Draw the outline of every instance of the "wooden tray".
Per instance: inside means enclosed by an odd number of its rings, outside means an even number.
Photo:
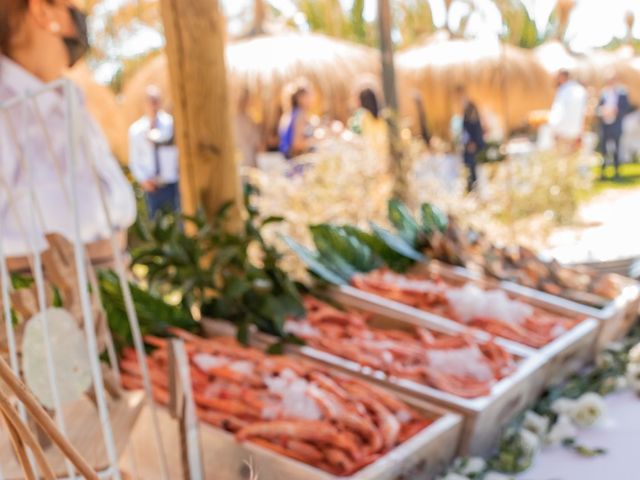
[[[461,454],[483,455],[489,453],[498,439],[503,427],[534,402],[544,388],[546,381],[542,360],[530,352],[524,352],[518,347],[516,353],[507,347],[518,359],[518,370],[499,382],[493,387],[491,395],[474,399],[467,399],[421,384],[408,380],[390,377],[380,372],[332,354],[307,346],[296,346],[292,345],[287,347],[287,353],[303,356],[310,360],[322,363],[335,370],[352,374],[410,397],[428,401],[463,415],[465,419],[463,436],[457,451]],[[408,321],[396,316],[387,314],[369,305],[364,310],[376,316],[372,319],[380,328],[406,328],[419,324],[443,333],[458,333],[445,325]],[[235,327],[225,322],[206,319],[203,324],[206,336],[235,335]],[[274,338],[265,334],[252,332],[250,343],[262,348],[275,342]],[[358,308],[358,302],[336,294],[345,307]]]
[[[85,397],[64,407],[66,432],[69,440],[78,451],[98,473],[105,471],[110,468],[96,407],[86,396]],[[129,392],[123,391],[119,400],[115,401],[111,400],[109,412],[117,451],[120,455],[126,448],[129,437],[144,403],[144,396],[142,392]],[[23,473],[15,457],[9,440],[4,431],[0,428],[0,464],[5,480],[23,480]],[[62,456],[55,446],[51,446],[45,449],[45,453],[54,471],[59,478],[65,478],[67,473]]]
[[[628,278],[621,294],[603,308],[598,308],[586,305],[531,288],[510,281],[499,281],[461,267],[453,267],[445,266],[439,262],[432,262],[436,268],[447,270],[460,277],[484,282],[484,284],[502,288],[506,291],[517,295],[521,297],[539,301],[550,306],[558,307],[559,311],[570,312],[596,319],[599,323],[599,329],[596,347],[597,351],[602,351],[609,344],[626,336],[637,321],[640,305],[640,284],[634,280]]]
[[[199,430],[204,456],[206,478],[218,480],[249,480],[252,470],[259,479],[272,480],[385,480],[432,479],[444,471],[455,457],[463,430],[463,420],[461,416],[446,410],[437,405],[405,395],[399,394],[401,398],[429,419],[434,419],[434,423],[375,462],[349,477],[337,477],[301,462],[277,454],[250,442],[239,443],[233,434],[201,422]],[[235,327],[226,322],[204,319],[203,327],[207,336],[235,335]],[[171,459],[177,461],[175,451],[178,447],[176,440],[177,436],[171,434],[175,424],[167,420],[166,409],[159,411],[163,420],[163,432],[169,433],[168,441],[171,447],[168,452]],[[145,445],[139,445],[140,438],[133,437],[138,453],[149,448]],[[155,461],[147,461],[145,469],[150,473],[155,471],[148,466]],[[251,336],[253,343],[259,343],[255,334]],[[156,452],[146,452],[148,457],[152,457]],[[211,470],[215,465],[215,475]]]
[[[338,477],[298,461],[277,454],[250,442],[238,443],[232,434],[205,424],[201,424],[204,452],[217,458],[215,478],[217,480],[249,480],[252,466],[259,479],[278,480],[382,480],[433,479],[445,470],[454,458],[462,433],[462,418],[435,405],[408,397],[403,399],[426,417],[435,420],[432,424],[373,463],[349,477]]]

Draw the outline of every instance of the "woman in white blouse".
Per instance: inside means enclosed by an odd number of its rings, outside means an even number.
[[[20,258],[31,253],[29,236],[37,243],[36,248],[45,248],[44,233],[59,233],[72,240],[75,230],[70,201],[70,189],[64,185],[68,177],[70,165],[67,135],[66,98],[59,88],[38,96],[35,104],[31,101],[0,110],[0,229],[5,255],[16,258],[13,265],[21,264]],[[0,105],[12,105],[10,100],[41,89],[64,75],[67,69],[82,57],[88,48],[86,18],[70,0],[1,0],[0,5]],[[135,198],[131,187],[109,150],[105,137],[80,100],[79,123],[87,141],[86,148],[80,149],[76,163],[77,193],[82,238],[94,263],[108,262],[112,252],[108,240],[111,234],[100,195],[102,190],[113,226],[123,234],[136,218]],[[30,181],[35,182],[37,221],[31,219]],[[31,181],[27,165],[33,166]],[[94,170],[99,178],[100,189],[95,179]]]

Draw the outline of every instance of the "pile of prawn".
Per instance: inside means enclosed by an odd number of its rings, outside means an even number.
[[[480,342],[467,334],[448,335],[418,327],[412,331],[372,327],[369,323],[370,317],[364,312],[339,310],[315,298],[307,297],[305,301],[306,317],[301,320],[289,320],[284,327],[287,331],[299,337],[312,347],[385,373],[389,376],[406,379],[466,398],[474,398],[489,395],[493,384],[514,371],[516,364],[512,355],[492,341]]]
[[[462,287],[449,284],[433,273],[430,277],[405,274],[399,274],[383,269],[379,269],[366,274],[355,275],[352,279],[352,285],[357,288],[450,319],[487,332],[493,335],[514,341],[535,348],[541,348],[577,324],[579,319],[562,317],[510,298],[502,290],[482,290],[469,283]],[[473,311],[473,303],[465,305],[465,293],[467,288],[474,289],[472,293],[500,300],[512,310],[512,315],[508,313],[501,318],[483,312]],[[464,319],[461,314],[462,310],[466,310]]]
[[[351,475],[424,429],[431,423],[394,395],[357,379],[335,374],[313,364],[284,356],[269,356],[258,350],[242,346],[231,338],[205,339],[177,329],[171,329],[171,333],[183,339],[189,359],[194,398],[200,420],[235,434],[238,441],[247,441],[339,476]],[[168,344],[166,339],[145,336],[145,342],[156,349],[147,358],[156,402],[167,405],[169,401],[168,384]],[[142,389],[140,370],[134,350],[126,349],[121,359],[122,383],[126,389]]]

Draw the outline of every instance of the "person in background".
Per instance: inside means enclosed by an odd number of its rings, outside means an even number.
[[[180,207],[179,194],[179,164],[178,151],[175,144],[174,123],[173,117],[162,109],[162,98],[160,90],[154,86],[149,86],[146,91],[146,114],[130,126],[129,133],[129,166],[132,174],[145,193],[149,216],[153,219],[160,211],[179,211]]]
[[[262,141],[260,127],[248,114],[249,97],[249,92],[245,89],[241,94],[238,100],[235,118],[235,135],[236,147],[241,155],[241,165],[256,168],[257,166],[257,155],[262,146]]]
[[[623,86],[619,85],[617,77],[614,73],[610,73],[607,77],[605,85],[601,92],[598,106],[596,111],[599,123],[599,149],[603,157],[603,161],[601,171],[601,178],[605,180],[605,172],[609,157],[612,158],[615,170],[615,179],[619,179],[620,149],[620,141],[623,131],[622,126],[624,118],[632,110],[627,92]]]
[[[576,151],[580,148],[584,126],[587,107],[587,93],[585,88],[570,77],[568,70],[562,70],[557,74],[556,81],[557,90],[549,116],[549,124],[556,146],[560,149],[571,153]]]
[[[22,104],[4,111],[7,115],[0,115],[0,181],[0,221],[5,255],[9,256],[9,268],[13,270],[28,268],[27,256],[32,253],[28,235],[32,235],[38,249],[47,247],[44,235],[51,233],[61,234],[68,239],[74,238],[75,228],[70,202],[71,193],[64,172],[69,172],[70,166],[65,95],[61,89],[47,91],[36,98],[39,113],[31,102],[26,110]],[[1,0],[0,5],[0,103],[30,92],[42,90],[47,84],[63,77],[67,70],[83,57],[89,48],[86,17],[70,0]],[[135,221],[136,207],[133,190],[110,150],[104,135],[89,113],[79,90],[75,90],[82,136],[87,141],[84,148],[78,149],[75,167],[81,238],[94,265],[110,265],[113,259],[110,237],[115,233],[123,248],[126,244],[126,229]],[[28,212],[33,211],[30,191],[30,174],[35,184],[35,206],[39,211],[37,226],[30,223]],[[109,210],[112,222],[110,226],[103,213],[103,205]]]
[[[368,144],[378,151],[386,152],[387,131],[385,123],[381,116],[378,98],[373,88],[365,87],[358,94],[359,107],[355,112],[349,121],[349,129],[355,133],[362,136]]]
[[[456,95],[458,99],[462,116],[462,125],[460,142],[463,148],[463,157],[464,163],[468,170],[468,175],[467,188],[469,192],[475,188],[478,179],[477,174],[477,155],[479,151],[485,148],[484,132],[479,112],[474,102],[471,101],[467,94],[466,89],[462,86],[456,87]]]
[[[431,140],[431,133],[428,128],[427,117],[425,108],[423,98],[420,92],[416,90],[417,91],[412,92],[412,96],[416,109],[419,125],[420,131],[420,135],[424,143],[427,147],[430,146]]]
[[[312,96],[310,87],[306,81],[300,80],[288,87],[289,94],[285,103],[283,116],[281,117],[279,129],[279,151],[288,159],[312,151],[314,146],[313,137],[313,130],[309,120],[309,114],[312,103]]]

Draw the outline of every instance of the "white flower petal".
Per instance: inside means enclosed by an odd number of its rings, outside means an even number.
[[[460,474],[469,476],[477,474],[483,472],[486,468],[486,463],[484,459],[480,457],[470,457],[462,461],[460,467],[458,471]]]
[[[522,426],[527,430],[532,432],[542,438],[547,432],[549,427],[549,418],[542,416],[531,410],[528,410],[525,414]]]
[[[443,478],[442,476],[442,480],[470,480],[469,477],[453,472],[448,472]]]
[[[511,480],[514,478],[512,477],[499,472],[491,471],[484,476],[484,480]]]
[[[640,343],[639,343],[633,347],[629,352],[628,356],[628,360],[630,364],[640,364]]]
[[[568,413],[574,408],[576,401],[571,399],[565,398],[561,398],[553,402],[551,406],[551,410],[558,415],[562,415]]]
[[[568,415],[563,414],[558,417],[557,421],[550,431],[546,438],[546,442],[551,445],[557,445],[568,439],[575,437],[577,434],[577,429]]]
[[[534,433],[526,429],[519,432],[520,440],[523,449],[527,454],[532,456],[536,454],[540,447],[540,438]]]
[[[593,392],[589,392],[582,395],[576,402],[573,409],[568,413],[575,424],[581,427],[587,427],[591,426],[604,415],[606,408],[604,400],[601,396]]]

